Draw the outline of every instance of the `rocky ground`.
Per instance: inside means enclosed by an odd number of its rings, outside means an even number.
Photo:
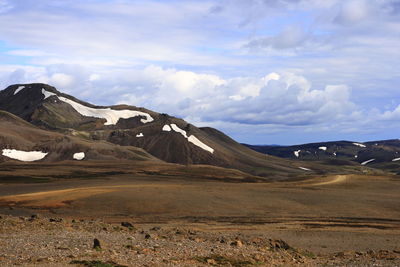
[[[294,248],[282,240],[271,240],[267,233],[263,234],[255,233],[241,233],[233,228],[221,232],[200,230],[194,226],[184,228],[166,224],[162,225],[156,225],[144,224],[134,225],[127,221],[115,223],[110,223],[99,220],[87,220],[44,217],[35,215],[28,217],[20,217],[5,215],[1,215],[0,222],[0,266],[124,266],[400,266],[400,251],[355,251],[333,252],[329,254],[316,254],[300,248]]]

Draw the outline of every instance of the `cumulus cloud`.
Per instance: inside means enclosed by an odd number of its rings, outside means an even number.
[[[382,137],[386,132],[383,121],[391,121],[394,128],[398,117],[400,75],[397,67],[400,63],[398,48],[400,44],[400,2],[396,0],[236,0],[184,1],[121,1],[117,0],[76,2],[43,0],[8,1],[0,0],[0,84],[3,88],[13,83],[44,82],[57,86],[62,91],[97,104],[129,103],[186,118],[195,123],[216,126],[234,136],[273,136],[278,137],[288,131],[314,142],[310,134],[319,132],[328,138],[335,139],[333,133],[379,133]]]
[[[183,118],[200,126],[215,126],[243,140],[246,131],[252,131],[246,135],[249,139],[259,138],[263,135],[271,136],[283,131],[288,132],[299,131],[306,132],[310,131],[328,134],[333,131],[339,134],[353,134],[362,131],[368,132],[372,122],[376,125],[387,120],[395,121],[400,118],[400,104],[396,109],[384,111],[364,109],[352,101],[352,89],[346,84],[326,85],[318,89],[304,76],[290,72],[274,72],[259,76],[243,76],[224,78],[220,76],[151,65],[144,68],[106,71],[99,73],[92,73],[83,66],[56,65],[45,68],[26,69],[22,66],[14,71],[0,70],[0,74],[8,83],[45,82],[55,86],[61,91],[71,94],[89,102],[105,105],[121,103],[141,106]]]

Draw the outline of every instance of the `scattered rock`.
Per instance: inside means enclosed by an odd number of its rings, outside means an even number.
[[[49,222],[61,222],[64,221],[60,218],[51,218],[50,217]]]
[[[276,249],[289,250],[291,248],[285,241],[281,240],[270,240],[270,246],[272,249]]]
[[[212,265],[217,265],[217,262],[213,259],[208,259],[207,258],[206,263]]]
[[[236,240],[232,242],[231,245],[232,246],[238,247],[242,247],[243,245],[243,244],[240,240]]]
[[[35,220],[36,219],[38,219],[38,215],[34,214],[32,215],[31,216],[31,217],[27,220],[31,222]]]
[[[181,230],[177,229],[175,233],[178,235],[184,234],[183,233]]]
[[[95,250],[100,249],[101,249],[101,244],[99,239],[95,238],[93,241],[93,249],[97,249]]]
[[[134,227],[131,223],[127,222],[121,222],[121,226],[129,228],[133,228]]]
[[[146,234],[145,237],[145,239],[150,239],[151,237],[151,235],[150,234]]]

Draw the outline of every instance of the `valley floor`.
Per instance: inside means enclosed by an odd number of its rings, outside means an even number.
[[[22,182],[18,184],[10,183],[0,185],[0,265],[45,266],[96,266],[93,261],[110,262],[110,266],[172,266],[176,265],[191,266],[213,265],[244,266],[400,266],[400,177],[394,176],[337,175],[311,178],[293,182],[272,182],[258,181],[250,183],[239,179],[225,179],[220,175],[203,179],[180,170],[168,175],[152,171],[134,173],[121,171],[97,177],[59,179],[43,183]],[[103,248],[93,249],[93,241],[97,237]],[[128,222],[133,225],[122,226],[120,222]]]

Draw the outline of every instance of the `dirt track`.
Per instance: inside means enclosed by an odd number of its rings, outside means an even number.
[[[345,182],[348,178],[348,175],[338,175],[334,176],[331,180],[325,182],[321,182],[313,184],[312,185],[316,186],[327,185],[341,183]]]

